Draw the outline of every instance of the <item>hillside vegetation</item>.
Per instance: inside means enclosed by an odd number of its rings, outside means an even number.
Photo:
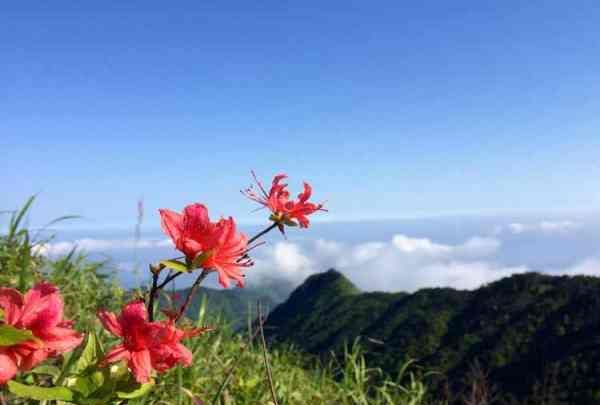
[[[338,271],[331,270],[310,277],[292,293],[289,299],[273,310],[268,319],[269,328],[267,332],[272,342],[292,343],[312,354],[328,355],[332,351],[341,354],[346,343],[362,337],[369,366],[379,367],[393,376],[408,359],[416,359],[419,365],[442,372],[435,385],[439,393],[445,392],[453,403],[452,393],[465,393],[477,379],[488,390],[496,393],[497,403],[570,404],[600,404],[600,279],[593,277],[560,277],[531,273],[514,275],[472,291],[459,291],[447,288],[423,289],[412,294],[400,293],[362,293]]]
[[[408,364],[403,374],[396,380],[382,378],[381,370],[367,367],[359,345],[349,347],[342,361],[332,358],[322,362],[291,347],[285,346],[266,351],[257,336],[255,326],[247,333],[238,333],[220,316],[221,310],[212,311],[208,299],[199,300],[195,308],[194,320],[184,318],[183,322],[200,326],[209,325],[215,328],[213,332],[187,340],[186,344],[193,352],[194,363],[186,369],[178,366],[157,378],[154,389],[140,398],[123,400],[119,403],[138,404],[243,405],[272,404],[270,389],[265,372],[265,357],[269,360],[273,375],[273,387],[279,404],[404,405],[434,404],[426,401],[426,386],[419,371]],[[91,262],[75,251],[62,258],[50,259],[41,254],[43,244],[51,239],[46,231],[32,233],[22,225],[33,198],[23,209],[12,213],[7,230],[0,236],[0,285],[24,291],[43,278],[59,286],[65,301],[65,311],[67,318],[76,320],[75,327],[78,331],[94,330],[99,340],[99,354],[115,341],[103,329],[96,318],[96,311],[101,308],[117,311],[131,293],[126,293],[106,272],[105,264]],[[58,367],[70,362],[59,358],[47,361],[29,373],[17,375],[16,381],[26,385],[49,386],[51,382],[69,384]],[[38,404],[36,400],[19,399],[8,392],[6,386],[0,386],[0,404]],[[68,356],[76,361],[83,356],[81,346]],[[67,403],[46,400],[40,402],[46,405]],[[100,400],[90,400],[89,404],[105,404]],[[229,297],[229,291],[219,297]],[[133,294],[144,294],[143,289]],[[68,387],[81,390],[86,387]],[[4,321],[0,312],[0,325]]]
[[[191,303],[186,310],[186,316],[192,320],[197,320],[198,314],[201,310],[202,305],[208,306],[212,315],[216,318],[220,318],[229,324],[233,329],[237,329],[246,325],[248,318],[256,317],[256,306],[259,301],[265,314],[267,313],[277,305],[273,298],[260,289],[254,288],[250,288],[218,289],[206,287],[199,287],[193,297]],[[188,295],[190,289],[186,288],[170,292],[168,296],[163,296],[161,302],[162,307],[168,308],[175,304],[181,305],[182,300]]]

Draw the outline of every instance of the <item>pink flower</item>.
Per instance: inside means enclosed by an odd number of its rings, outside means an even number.
[[[0,307],[4,312],[3,323],[18,329],[31,331],[35,339],[30,340],[10,346],[0,347],[0,385],[13,378],[18,371],[25,371],[30,369],[46,359],[70,351],[80,344],[83,338],[79,333],[72,329],[72,322],[63,320],[63,310],[64,304],[56,286],[46,282],[42,282],[33,287],[24,295],[12,288],[0,288]]]
[[[248,245],[246,235],[237,232],[235,221],[231,217],[214,222],[210,222],[206,206],[199,204],[192,204],[185,207],[183,214],[164,209],[159,210],[161,217],[161,224],[164,232],[171,237],[177,249],[184,253],[189,263],[200,255],[204,255],[203,259],[198,265],[208,271],[217,271],[220,285],[228,288],[230,279],[234,279],[241,288],[244,284],[243,276],[241,269],[252,265],[251,260],[247,257]]]
[[[149,322],[147,318],[147,312],[143,301],[139,300],[128,303],[124,306],[119,318],[113,312],[99,311],[98,316],[104,327],[115,336],[122,338],[122,343],[114,347],[105,357],[103,361],[104,365],[125,359],[137,382],[142,383],[148,382],[153,370],[162,373],[173,367],[178,363],[186,367],[190,365],[192,360],[192,354],[180,341],[184,338],[201,333],[206,330],[198,329],[193,329],[189,331],[184,331],[176,328],[172,320]]]
[[[280,230],[283,230],[283,225],[288,224],[296,225],[296,220],[301,228],[307,228],[309,224],[308,216],[317,211],[327,211],[323,208],[323,204],[316,204],[309,202],[312,192],[312,188],[308,183],[304,182],[304,191],[300,193],[295,201],[289,199],[290,195],[287,189],[287,185],[280,182],[288,176],[284,174],[276,175],[273,180],[270,191],[267,193],[261,182],[258,181],[253,171],[252,173],[255,181],[261,193],[255,192],[251,186],[242,193],[249,198],[268,208],[272,213],[271,219],[278,223]]]

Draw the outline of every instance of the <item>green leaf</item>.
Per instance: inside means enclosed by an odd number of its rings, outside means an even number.
[[[117,391],[116,394],[118,398],[127,399],[132,399],[140,397],[149,393],[155,384],[154,380],[151,380],[150,382],[140,385],[136,388],[130,391]]]
[[[82,378],[82,381],[72,381],[71,384],[74,384],[77,388],[82,395],[78,397],[76,402],[82,405],[104,405],[110,403],[117,403],[113,401],[115,388],[123,378],[129,378],[130,375],[126,366],[120,362],[109,367],[94,371],[93,373]],[[86,398],[82,397],[85,392]]]
[[[196,268],[201,266],[203,262],[209,258],[213,253],[211,250],[208,250],[199,255],[197,255],[194,259],[192,263],[192,268]]]
[[[88,333],[85,345],[79,357],[75,363],[71,371],[72,373],[77,374],[81,373],[91,366],[96,365],[103,355],[101,347],[97,339],[94,331]]]
[[[31,386],[18,383],[14,381],[9,381],[7,384],[10,392],[20,397],[32,399],[40,401],[45,400],[56,400],[71,401],[73,398],[73,392],[65,387],[56,387],[48,388],[36,386]]]
[[[105,381],[105,377],[103,371],[95,371],[87,375],[71,377],[67,378],[66,382],[68,387],[86,397],[98,390],[103,385]]]
[[[160,263],[166,267],[171,269],[177,272],[187,272],[188,270],[187,266],[183,263],[176,260],[164,260],[160,262]]]
[[[29,198],[21,209],[12,216],[10,222],[9,227],[9,231],[6,237],[7,241],[12,241],[14,237],[18,232],[19,227],[20,223],[27,212],[28,212],[36,197],[35,195]]]
[[[32,332],[28,330],[18,329],[10,325],[2,324],[0,327],[0,346],[9,346],[13,345],[29,340],[36,339]]]
[[[49,375],[53,377],[53,381],[55,381],[59,376],[61,372],[61,371],[58,367],[50,365],[41,365],[31,370],[32,373],[42,375]]]

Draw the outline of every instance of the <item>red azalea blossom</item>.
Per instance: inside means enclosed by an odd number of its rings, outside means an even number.
[[[177,249],[184,253],[189,263],[201,255],[205,255],[199,266],[206,270],[218,272],[219,282],[223,287],[229,287],[229,279],[234,279],[239,287],[243,287],[244,281],[240,268],[252,266],[252,262],[247,256],[248,246],[247,239],[244,234],[237,232],[235,221],[231,217],[214,222],[210,222],[206,207],[201,204],[192,204],[185,207],[183,215],[166,209],[160,209],[162,229],[173,241]]]
[[[63,320],[63,310],[64,304],[57,287],[47,282],[37,284],[24,295],[12,288],[0,288],[0,307],[4,312],[4,318],[0,323],[6,324],[18,329],[31,331],[35,338],[15,345],[0,347],[0,385],[14,377],[18,371],[25,371],[30,369],[46,359],[70,351],[80,344],[83,338],[79,333],[72,329],[72,321]]]
[[[184,338],[203,333],[204,329],[195,329],[184,331],[176,327],[173,320],[148,322],[147,317],[147,311],[143,300],[138,300],[129,303],[124,306],[119,318],[113,312],[99,311],[98,316],[104,327],[115,336],[122,338],[122,343],[116,346],[107,354],[102,363],[104,365],[122,360],[126,360],[129,367],[138,383],[145,383],[149,381],[153,369],[161,374],[179,363],[186,367],[192,363],[192,353],[180,341]]]
[[[193,261],[197,255],[201,254],[205,249],[201,241],[210,226],[207,208],[203,205],[197,203],[186,206],[182,214],[166,209],[159,209],[161,220],[161,226],[163,230],[172,240],[177,250],[181,251],[189,261]]]
[[[227,219],[221,219],[215,223],[211,223],[210,231],[206,233],[203,242],[206,249],[210,253],[202,264],[202,267],[209,270],[213,269],[217,271],[219,283],[225,288],[229,287],[229,280],[234,279],[239,287],[244,287],[244,277],[241,271],[242,267],[251,267],[253,263],[246,254],[248,250],[248,244],[247,237],[243,234],[237,232],[235,221],[230,217]]]
[[[261,182],[258,181],[253,171],[252,173],[255,181],[261,193],[255,192],[252,187],[246,189],[243,193],[249,198],[268,208],[273,214],[271,219],[278,223],[280,230],[283,230],[283,225],[296,225],[296,220],[301,228],[307,228],[309,224],[308,216],[317,211],[327,211],[323,208],[323,204],[317,204],[309,202],[312,192],[311,186],[305,182],[303,192],[298,195],[297,200],[289,200],[290,194],[287,188],[288,185],[280,182],[288,176],[284,174],[276,175],[273,180],[270,191],[267,193]]]

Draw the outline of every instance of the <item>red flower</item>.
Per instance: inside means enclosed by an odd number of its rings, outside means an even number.
[[[253,263],[247,256],[248,246],[247,239],[244,234],[237,232],[235,222],[231,217],[214,222],[210,222],[206,206],[199,204],[193,204],[185,207],[183,214],[164,209],[159,210],[161,217],[161,224],[164,232],[171,237],[177,249],[185,254],[189,263],[199,256],[203,255],[202,261],[197,265],[208,271],[218,271],[219,283],[224,287],[229,287],[229,279],[234,279],[239,287],[243,287],[244,283],[241,267],[250,267]]]
[[[274,177],[270,191],[267,193],[261,182],[258,181],[253,171],[252,173],[255,181],[260,191],[258,195],[251,186],[242,193],[249,198],[270,209],[272,213],[271,219],[279,224],[280,230],[283,230],[283,225],[298,225],[293,221],[297,221],[301,228],[307,228],[309,224],[308,216],[317,211],[327,211],[323,208],[323,204],[316,204],[309,202],[312,192],[312,188],[308,183],[304,182],[304,191],[300,193],[295,201],[289,199],[290,194],[287,189],[287,184],[279,183],[288,176],[284,174],[279,174]]]
[[[46,359],[70,351],[80,344],[83,337],[72,328],[72,322],[63,320],[63,311],[64,303],[56,287],[50,283],[42,282],[33,287],[24,295],[12,288],[0,288],[0,306],[4,313],[3,323],[18,329],[30,330],[35,338],[15,345],[0,347],[0,385],[13,378],[18,371],[25,371],[30,369]]]
[[[253,265],[253,263],[246,254],[248,250],[248,243],[245,235],[236,231],[236,225],[232,217],[226,219],[221,219],[215,223],[211,223],[209,230],[204,236],[202,240],[208,254],[201,266],[208,270],[217,270],[219,283],[225,288],[229,287],[229,280],[234,279],[237,283],[238,287],[244,287],[244,277],[241,271],[241,267],[248,267]]]
[[[145,383],[149,381],[153,369],[161,374],[179,363],[186,367],[190,365],[192,360],[192,354],[180,341],[184,338],[196,335],[205,331],[201,329],[186,331],[176,328],[172,320],[148,322],[146,309],[143,301],[139,300],[128,303],[124,306],[119,318],[113,312],[99,311],[98,316],[104,327],[115,336],[122,338],[122,343],[114,347],[105,357],[102,363],[104,365],[122,360],[126,360],[129,367],[138,383]]]
[[[201,242],[202,237],[206,234],[207,230],[210,226],[207,208],[203,205],[197,203],[186,206],[182,214],[166,209],[160,209],[159,211],[161,218],[161,226],[163,230],[172,240],[175,245],[176,249],[184,253],[188,260],[192,261],[205,250]]]

